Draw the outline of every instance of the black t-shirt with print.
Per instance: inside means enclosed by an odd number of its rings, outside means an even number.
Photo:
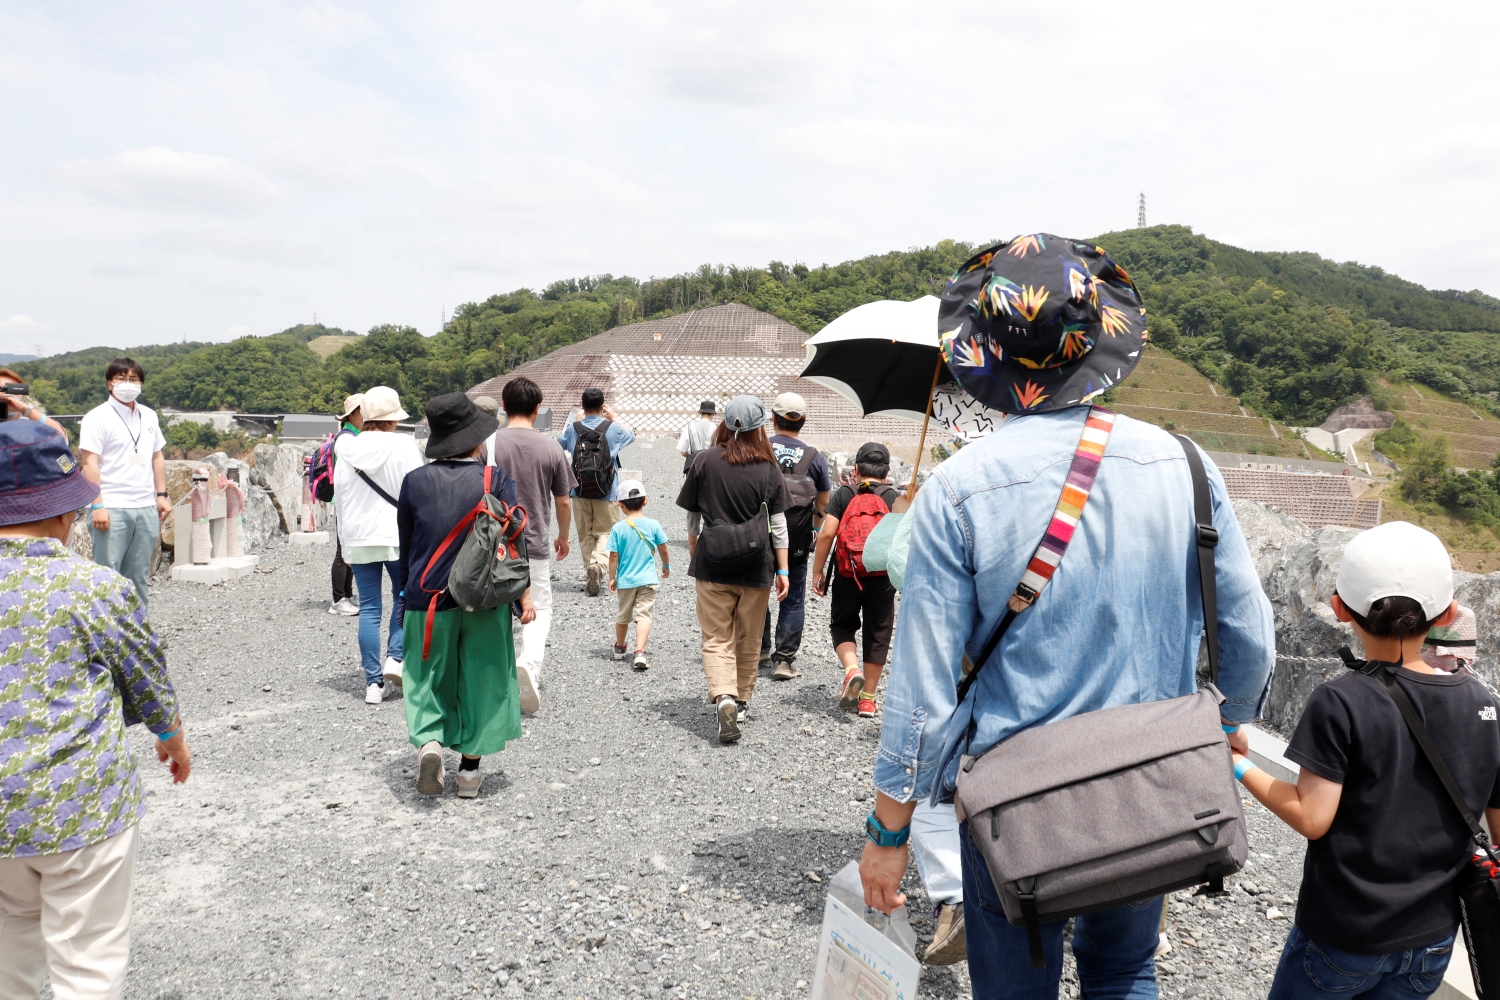
[[[789,497],[779,465],[765,460],[736,466],[725,459],[723,446],[715,446],[694,456],[676,504],[688,512],[701,512],[705,517],[705,528],[711,523],[741,524],[758,514],[764,501],[771,515],[786,512]],[[747,570],[731,573],[714,572],[707,567],[701,543],[690,561],[688,575],[703,582],[766,589],[772,585],[776,566],[773,548],[768,545],[762,565]]]
[[[1315,689],[1310,696],[1285,756],[1319,776],[1344,785],[1330,831],[1307,846],[1296,923],[1312,941],[1354,953],[1384,954],[1432,944],[1455,932],[1459,920],[1454,880],[1474,848],[1465,825],[1379,678],[1352,671]],[[1466,674],[1427,674],[1402,668],[1397,681],[1411,699],[1476,817],[1487,806],[1500,806],[1500,732],[1495,697],[1475,678]]]

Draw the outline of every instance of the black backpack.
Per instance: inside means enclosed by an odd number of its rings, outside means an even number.
[[[789,559],[798,560],[805,558],[812,548],[815,535],[814,519],[818,489],[809,474],[811,465],[818,455],[817,450],[809,446],[804,448],[801,458],[790,471],[782,471],[789,497],[789,504],[785,512],[786,521],[789,537]]]
[[[573,425],[576,438],[573,454],[572,468],[578,484],[578,495],[583,498],[599,500],[608,498],[614,486],[615,469],[606,434],[612,423],[607,418],[594,428],[589,428],[580,420]]]

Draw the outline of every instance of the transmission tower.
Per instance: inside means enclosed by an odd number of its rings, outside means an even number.
[[[1139,195],[1138,212],[1138,228],[1147,228],[1146,209],[1146,200],[1143,192]]]

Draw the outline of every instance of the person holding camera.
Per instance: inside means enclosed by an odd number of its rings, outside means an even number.
[[[0,414],[0,420],[19,420],[24,419],[45,424],[66,436],[66,432],[61,424],[47,415],[39,402],[30,395],[30,388],[19,374],[8,368],[0,368]]]
[[[85,414],[80,425],[79,446],[84,476],[99,486],[99,494],[90,506],[91,532],[95,563],[114,569],[134,583],[143,608],[149,604],[147,583],[160,535],[160,524],[173,510],[168,493],[163,449],[165,441],[156,412],[137,401],[143,387],[144,373],[139,363],[126,356],[112,360],[106,368],[107,401]]]

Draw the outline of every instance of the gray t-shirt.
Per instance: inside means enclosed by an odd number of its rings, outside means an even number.
[[[529,559],[552,559],[549,541],[553,497],[566,496],[577,485],[566,454],[552,438],[526,427],[500,427],[494,435],[491,462],[508,471],[514,481],[517,495],[528,516],[526,536]]]

